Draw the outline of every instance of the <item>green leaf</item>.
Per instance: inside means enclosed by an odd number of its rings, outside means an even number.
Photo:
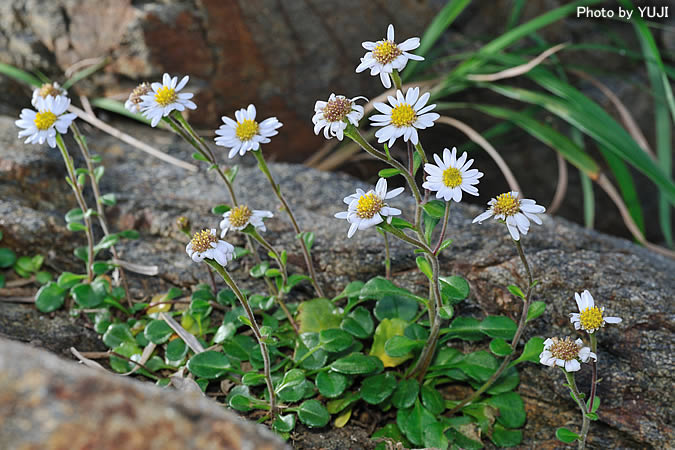
[[[396,295],[382,297],[377,303],[374,310],[374,313],[377,319],[381,321],[388,319],[395,319],[405,321],[410,321],[416,316],[418,308],[417,302],[408,297]]]
[[[289,433],[294,429],[296,421],[296,416],[293,414],[288,414],[286,415],[278,415],[274,422],[273,421],[272,428],[278,433]]]
[[[419,400],[416,400],[414,406],[408,409],[398,409],[396,423],[400,429],[404,434],[415,446],[419,447],[424,445],[424,430],[433,424],[437,422],[436,418],[427,409],[423,407]]]
[[[535,301],[529,307],[527,315],[526,322],[534,319],[542,315],[546,307],[546,303],[541,301]]]
[[[266,271],[270,268],[270,264],[268,261],[264,261],[259,264],[256,265],[250,269],[249,273],[251,277],[256,278],[260,278],[264,276]]]
[[[302,423],[310,427],[322,427],[328,424],[330,419],[330,415],[324,406],[319,401],[312,399],[304,402],[299,406],[297,411],[298,417]]]
[[[48,272],[44,271],[40,271],[36,273],[35,278],[36,276],[36,281],[41,284],[45,284],[50,281],[52,280],[52,274]]]
[[[18,68],[8,64],[0,63],[0,73],[20,82],[27,84],[33,87],[40,87],[43,83],[37,78],[31,74]]]
[[[317,374],[316,379],[316,385],[320,394],[327,398],[333,398],[337,397],[343,393],[349,384],[349,380],[346,375],[331,371],[322,371]]]
[[[16,273],[23,272],[26,274],[31,274],[37,270],[33,262],[33,259],[27,256],[20,256],[17,260],[14,265],[14,270],[18,272]]]
[[[87,309],[95,308],[101,304],[105,296],[95,292],[91,285],[86,283],[81,283],[71,287],[70,293],[73,298],[79,307]]]
[[[417,266],[422,273],[427,276],[430,280],[433,278],[433,274],[431,265],[424,256],[418,256],[416,259]]]
[[[445,426],[442,424],[437,422],[431,424],[423,430],[423,444],[425,448],[441,448],[443,449],[448,448],[449,442],[448,438],[445,436],[444,432]]]
[[[511,362],[510,366],[513,366],[521,362],[528,361],[538,363],[539,361],[539,356],[543,350],[544,344],[544,339],[537,337],[532,337],[525,345],[522,354],[518,358]]]
[[[138,231],[134,230],[125,230],[117,233],[118,236],[127,239],[134,240],[138,239],[140,235]]]
[[[385,168],[387,169],[383,169],[378,172],[378,176],[382,178],[389,178],[400,174],[401,173],[399,169],[393,168]]]
[[[377,430],[372,434],[371,439],[382,438],[387,438],[391,439],[395,443],[399,443],[405,448],[410,448],[411,444],[405,437],[401,432],[398,427],[395,423],[388,423],[383,427]],[[380,450],[377,446],[375,450]]]
[[[510,355],[513,351],[511,345],[507,343],[504,339],[496,338],[491,341],[489,345],[490,349],[495,355],[500,357]]]
[[[393,217],[391,220],[390,225],[398,229],[413,229],[415,228],[413,224],[398,217]]]
[[[35,301],[37,309],[42,312],[47,313],[57,310],[63,305],[66,294],[67,291],[54,282],[49,282],[40,288],[36,294]]]
[[[476,319],[469,317],[458,317],[453,320],[448,328],[444,330],[449,338],[458,338],[464,340],[473,341],[482,339],[483,335],[480,331],[481,322]]]
[[[480,331],[489,336],[489,337],[507,339],[512,339],[517,329],[517,324],[510,318],[503,316],[488,316],[480,323]]]
[[[502,374],[486,392],[491,395],[495,395],[500,394],[514,390],[518,386],[520,379],[517,370],[513,367],[508,367]]]
[[[300,232],[297,237],[302,239],[308,250],[311,250],[312,247],[315,239],[315,234],[312,232]]]
[[[336,414],[351,406],[355,403],[360,399],[360,395],[355,392],[348,392],[341,398],[331,400],[327,402],[326,407],[330,414]]]
[[[215,206],[211,210],[213,214],[217,215],[221,215],[225,213],[231,209],[229,205],[224,204],[220,204]]]
[[[113,193],[108,193],[101,196],[101,201],[104,205],[109,206],[113,206],[117,204],[116,195]]]
[[[102,339],[105,345],[110,348],[115,348],[126,342],[136,345],[135,339],[128,325],[123,323],[116,324],[111,324],[103,335]]]
[[[79,222],[68,222],[66,226],[67,229],[74,232],[85,231],[86,229],[85,225]]]
[[[398,384],[392,398],[392,404],[398,409],[402,409],[412,407],[417,397],[419,390],[419,384],[416,379],[403,379]]]
[[[186,356],[188,351],[188,347],[182,339],[178,338],[171,341],[167,344],[165,351],[165,361],[167,365],[174,366],[178,366],[183,360]]]
[[[0,248],[0,268],[4,269],[7,268],[12,267],[15,263],[17,259],[16,255],[11,249],[7,248]]]
[[[396,318],[391,319],[386,319],[382,320],[376,329],[370,354],[378,358],[385,367],[395,367],[401,364],[414,356],[411,353],[398,357],[392,357],[387,354],[385,350],[385,345],[388,340],[395,336],[404,336],[404,332],[407,325],[407,321]]]
[[[375,277],[367,282],[361,289],[360,300],[380,300],[387,296],[392,297],[405,297],[425,304],[426,300],[413,294],[407,290],[399,287],[389,280],[382,277]],[[408,321],[414,317],[415,313],[407,319]],[[402,316],[385,316],[387,317],[396,317],[403,318]],[[380,321],[381,319],[376,312],[376,316]]]
[[[470,292],[470,287],[466,279],[460,276],[452,276],[448,277],[439,277],[440,282],[442,299],[444,304],[454,305],[462,301],[468,297]]]
[[[340,352],[349,348],[354,342],[352,335],[341,329],[334,328],[332,329],[322,330],[320,333],[320,343],[325,350],[331,352]]]
[[[492,431],[491,439],[496,446],[501,447],[514,447],[520,445],[523,439],[522,430],[517,429],[517,430],[508,429],[499,424],[495,424],[495,425]]]
[[[525,423],[526,415],[523,401],[519,394],[512,392],[508,392],[506,393],[494,396],[486,400],[485,402],[499,409],[500,413],[496,421],[507,428],[521,428]]]
[[[328,359],[328,354],[324,349],[313,350],[319,346],[319,333],[301,333],[298,340],[296,342],[294,361],[303,361],[300,364],[301,367],[309,370],[314,370],[322,368]],[[305,356],[311,351],[312,352],[309,356]]]
[[[439,219],[443,217],[445,212],[446,203],[442,201],[438,200],[432,200],[423,205],[424,211],[430,216],[436,219]]]
[[[290,371],[286,372],[280,384],[274,389],[281,401],[291,403],[299,401],[303,398],[304,390],[305,375],[303,371],[299,369],[291,369]]]
[[[86,278],[86,275],[82,275],[74,274],[70,272],[64,272],[57,278],[57,283],[61,288],[65,289],[69,289],[80,281]]]
[[[301,333],[310,332],[318,332],[332,328],[338,328],[341,322],[341,318],[333,304],[328,299],[322,298],[312,300],[303,302],[299,305],[297,318]]]
[[[374,327],[374,323],[370,313],[366,308],[359,306],[348,314],[342,321],[339,328],[341,328],[357,338],[362,339],[366,339],[373,333]]]
[[[445,409],[445,401],[441,395],[437,390],[433,388],[428,385],[423,385],[421,389],[421,397],[423,406],[430,412],[436,416],[440,415]]]
[[[525,300],[526,297],[522,290],[517,286],[515,285],[509,285],[507,288],[511,294],[521,298],[521,299]]]
[[[389,397],[394,391],[396,387],[396,377],[390,372],[367,377],[362,383],[360,391],[361,396],[365,402],[375,405],[381,403]]]
[[[255,386],[262,385],[266,384],[266,382],[264,374],[255,372],[247,372],[242,376],[241,381],[243,385],[250,386]]]
[[[101,261],[97,261],[92,264],[92,268],[93,272],[97,275],[100,275],[105,273],[113,269],[115,266],[106,262]]]
[[[481,350],[479,351],[467,354],[461,362],[456,366],[459,368],[470,377],[480,382],[484,382],[488,380],[496,370],[499,365],[495,357],[485,350]]]
[[[201,378],[212,379],[218,378],[225,374],[231,366],[231,365],[227,357],[222,353],[212,350],[208,350],[195,355],[189,359],[186,366],[189,371],[194,375]]]
[[[345,357],[339,359],[330,365],[331,369],[337,372],[349,375],[370,374],[376,372],[381,372],[384,368],[381,360],[374,356],[368,356],[361,353],[353,353]]]
[[[103,175],[105,171],[105,167],[103,166],[99,166],[94,169],[94,174],[96,182],[99,183],[101,178]]]
[[[220,325],[215,334],[213,338],[213,343],[218,344],[222,343],[226,340],[231,338],[235,335],[237,330],[236,326],[233,323],[229,322],[228,323],[224,323]]]
[[[207,158],[200,153],[199,152],[195,152],[193,153],[192,154],[192,158],[199,161],[206,162],[210,162]]]
[[[142,351],[135,342],[123,342],[117,347],[113,348],[113,352],[129,358],[140,355]],[[133,368],[135,364],[111,354],[109,359],[110,365],[113,370],[119,373],[123,373],[127,372]]]
[[[146,326],[144,332],[145,337],[151,342],[158,345],[162,344],[168,341],[171,336],[173,332],[172,328],[163,320],[151,320]]]
[[[65,219],[67,223],[78,221],[77,222],[84,220],[84,215],[81,209],[79,208],[75,208],[68,211],[65,216]]]
[[[594,398],[593,407],[590,411],[591,413],[595,413],[598,409],[600,405],[600,398],[597,396]],[[590,397],[586,403],[588,408],[590,409]]]
[[[106,249],[110,247],[115,245],[119,240],[119,236],[116,234],[110,234],[105,236],[100,240],[98,244],[94,246],[94,252],[96,253],[103,249]]]
[[[572,443],[578,439],[580,439],[580,436],[564,427],[561,427],[556,430],[556,438],[561,441],[565,443]]]
[[[447,239],[443,241],[439,248],[438,253],[442,252],[445,249],[454,241],[451,239]]]
[[[395,335],[386,341],[384,348],[387,355],[391,357],[404,357],[408,355],[416,348],[424,346],[424,342],[411,339],[405,336],[401,336]]]

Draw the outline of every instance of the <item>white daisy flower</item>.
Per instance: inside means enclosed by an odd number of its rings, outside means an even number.
[[[126,101],[125,100],[124,107],[130,112],[135,113],[139,113],[141,110],[142,97],[148,94],[152,89],[149,83],[143,82],[136,87],[131,93]]]
[[[357,74],[370,68],[370,74],[374,76],[379,75],[383,86],[388,89],[392,87],[391,78],[391,73],[395,70],[402,71],[405,67],[409,59],[421,61],[425,58],[407,52],[413,50],[420,46],[420,38],[416,37],[410,38],[400,44],[394,43],[394,28],[392,24],[388,25],[387,38],[376,42],[371,42],[367,41],[362,43],[363,48],[369,51],[361,58],[361,62],[356,69]]]
[[[243,108],[235,112],[236,122],[230,118],[225,116],[222,117],[223,123],[215,133],[220,136],[214,139],[217,146],[218,145],[230,148],[229,158],[233,158],[238,153],[243,157],[248,150],[255,151],[259,149],[261,144],[270,142],[269,138],[279,133],[277,129],[281,127],[282,123],[278,121],[276,117],[271,117],[264,120],[260,123],[256,122],[256,109],[254,105],[250,104],[246,109]]]
[[[387,193],[387,182],[385,178],[380,178],[377,183],[375,189],[367,192],[357,188],[356,193],[344,198],[344,203],[349,205],[347,211],[336,213],[335,217],[339,219],[345,219],[351,224],[348,233],[348,238],[351,238],[357,230],[364,230],[372,227],[384,221],[383,217],[387,217],[387,221],[390,222],[393,216],[401,214],[401,210],[389,206],[385,201],[398,196],[404,189],[402,186]]]
[[[37,108],[37,99],[41,97],[43,99],[49,96],[55,97],[62,96],[67,97],[67,91],[60,86],[58,82],[51,83],[44,83],[41,87],[33,89],[31,104]]]
[[[223,214],[223,219],[220,223],[221,233],[221,238],[225,237],[226,233],[231,229],[239,231],[244,229],[250,224],[257,230],[264,232],[266,229],[263,219],[273,217],[272,212],[264,210],[251,210],[245,205],[240,205],[228,211]]]
[[[590,359],[597,360],[597,355],[591,351],[590,347],[584,347],[581,339],[573,341],[568,337],[563,340],[555,338],[549,338],[544,341],[544,349],[540,355],[540,363],[551,367],[558,366],[563,368],[567,372],[575,372],[581,369],[580,361],[586,364]]]
[[[151,84],[151,90],[145,95],[141,96],[140,108],[144,116],[151,121],[151,126],[155,127],[163,117],[168,116],[173,110],[182,111],[186,109],[196,109],[197,105],[190,100],[194,94],[190,93],[179,93],[185,86],[189,80],[189,76],[184,76],[179,83],[177,77],[171,77],[168,73],[164,73],[162,83],[155,82]]]
[[[396,97],[388,96],[389,104],[377,102],[373,106],[381,113],[371,116],[371,126],[383,127],[375,133],[379,143],[387,142],[390,148],[398,137],[403,137],[404,141],[410,141],[415,145],[419,142],[417,129],[423,129],[433,126],[433,122],[439,118],[439,114],[429,112],[435,108],[435,104],[425,106],[430,96],[428,92],[419,97],[419,87],[407,89],[405,98],[401,90],[397,90]]]
[[[339,141],[343,139],[344,132],[349,122],[357,128],[364,113],[364,108],[354,102],[358,99],[368,100],[361,96],[348,99],[341,95],[336,96],[333,92],[327,101],[317,101],[315,104],[315,113],[312,119],[315,134],[318,135],[322,128],[326,139],[330,139],[335,136]]]
[[[215,229],[205,229],[193,235],[192,240],[186,245],[186,251],[193,261],[197,262],[201,262],[205,259],[213,259],[219,264],[224,267],[234,258],[234,247],[230,244],[217,238]]]
[[[604,307],[600,307],[595,306],[594,299],[588,290],[584,290],[581,294],[575,293],[575,299],[580,313],[570,313],[570,320],[574,325],[577,330],[581,329],[586,331],[590,334],[602,327],[607,323],[614,324],[622,323],[622,319],[618,317],[603,317]]]
[[[529,230],[530,219],[541,226],[542,222],[539,214],[545,213],[545,209],[542,205],[537,205],[535,201],[530,199],[520,199],[518,192],[513,191],[499,195],[497,198],[492,198],[488,203],[489,209],[475,218],[472,223],[481,223],[491,217],[505,222],[512,238],[517,241],[519,240],[521,235],[526,235]]]
[[[70,98],[63,96],[58,96],[54,97],[49,95],[44,98],[39,96],[36,101],[36,105],[37,111],[26,108],[23,109],[20,115],[20,119],[14,122],[19,127],[24,129],[17,134],[19,138],[27,137],[24,143],[34,143],[43,144],[46,142],[52,148],[56,147],[56,133],[66,134],[71,123],[77,116],[72,113],[65,113],[70,103]]]
[[[478,190],[474,185],[478,184],[480,179],[484,174],[476,169],[469,169],[474,160],[466,161],[468,156],[466,152],[457,159],[456,154],[457,150],[454,146],[451,153],[446,147],[443,152],[443,160],[436,154],[433,155],[437,165],[427,163],[424,167],[425,172],[429,174],[422,186],[428,190],[436,192],[436,198],[443,198],[446,202],[452,200],[456,202],[460,202],[462,198],[462,190],[472,195],[478,196]]]

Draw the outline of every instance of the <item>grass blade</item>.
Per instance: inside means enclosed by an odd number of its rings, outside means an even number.
[[[644,236],[645,230],[644,218],[641,206],[632,176],[624,162],[612,152],[602,146],[598,146],[600,151],[607,162],[615,178],[623,199],[628,210],[635,223]]]
[[[587,229],[594,229],[595,207],[595,203],[592,180],[581,170],[579,172],[582,190],[584,218],[584,224]],[[571,128],[571,138],[582,150],[585,149],[583,135],[577,128]]]
[[[89,101],[92,106],[130,118],[138,121],[147,125],[150,125],[151,121],[146,119],[140,114],[135,114],[129,111],[125,108],[123,103],[109,98],[95,98]]]
[[[34,87],[39,87],[43,84],[38,78],[27,72],[13,66],[0,62],[0,74],[2,74],[20,82],[25,83]]]

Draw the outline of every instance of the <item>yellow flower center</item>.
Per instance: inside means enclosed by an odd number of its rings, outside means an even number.
[[[242,141],[247,141],[251,139],[255,136],[258,131],[259,126],[257,122],[253,120],[247,119],[242,122],[238,123],[235,132],[237,137]]]
[[[568,337],[564,340],[560,340],[556,337],[552,338],[554,342],[550,349],[551,355],[557,359],[566,361],[570,361],[578,358],[580,347],[573,341]]]
[[[328,101],[323,111],[323,115],[326,120],[330,122],[335,122],[344,120],[349,113],[351,112],[352,108],[352,101],[342,97],[338,97],[332,101]]]
[[[35,117],[34,122],[38,130],[44,131],[48,129],[56,122],[57,118],[55,114],[50,111],[44,111],[42,112],[38,112]]]
[[[384,205],[384,201],[377,196],[374,192],[369,192],[359,198],[356,209],[356,214],[359,218],[364,219],[370,219],[382,209]]]
[[[506,216],[511,216],[516,214],[520,209],[520,201],[517,197],[513,197],[511,193],[504,193],[498,196],[495,203],[492,207],[495,215],[503,214]]]
[[[211,233],[210,229],[204,229],[194,235],[191,241],[192,249],[196,252],[202,253],[212,248],[211,244],[217,242],[217,237]]]
[[[395,107],[394,107],[391,113],[391,122],[394,126],[399,127],[411,126],[414,122],[416,118],[416,113],[412,106],[406,103],[402,103]]]
[[[391,41],[385,40],[378,43],[373,51],[373,55],[375,60],[381,64],[387,64],[391,62],[395,59],[402,54],[402,52],[395,43]]]
[[[163,107],[167,106],[176,101],[177,97],[175,90],[167,86],[164,86],[159,89],[155,95],[155,99],[158,104]]]
[[[243,227],[247,225],[252,215],[252,211],[245,205],[241,205],[232,209],[230,212],[229,219],[230,224],[234,227]]]
[[[580,321],[581,327],[585,330],[593,330],[601,327],[603,323],[603,319],[601,310],[596,306],[591,308],[587,308],[580,313]]]
[[[450,167],[443,171],[443,182],[446,187],[453,188],[457,187],[461,185],[463,180],[460,170],[456,168]]]
[[[54,97],[61,95],[61,90],[56,88],[53,84],[49,83],[46,83],[41,86],[38,92],[38,95],[43,98],[45,98],[50,95]]]

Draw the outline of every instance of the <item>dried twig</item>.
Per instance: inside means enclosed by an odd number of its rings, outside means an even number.
[[[203,347],[196,337],[187,331],[179,324],[169,315],[163,312],[160,312],[159,317],[167,323],[178,335],[196,354],[201,353],[205,351]]]
[[[565,160],[560,153],[556,152],[556,156],[558,168],[558,179],[554,196],[550,206],[546,212],[552,216],[560,207],[565,197],[568,184],[568,174],[567,165]]]
[[[490,74],[478,74],[468,75],[467,78],[472,81],[491,82],[507,78],[511,78],[519,76],[528,72],[538,65],[550,56],[565,47],[567,44],[559,44],[548,49],[530,61],[524,64],[506,69],[496,73]]]

